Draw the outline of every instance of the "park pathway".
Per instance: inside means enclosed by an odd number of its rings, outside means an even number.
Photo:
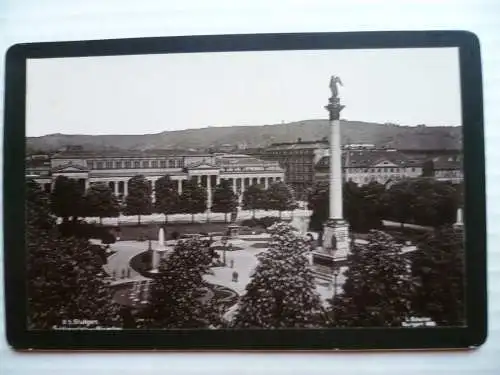
[[[113,285],[130,282],[131,281],[148,280],[132,269],[129,264],[132,257],[147,250],[148,242],[126,241],[119,241],[110,245],[110,250],[116,252],[108,258],[108,263],[103,267],[111,276],[116,275],[116,280],[111,283]],[[121,278],[123,274],[125,277]]]

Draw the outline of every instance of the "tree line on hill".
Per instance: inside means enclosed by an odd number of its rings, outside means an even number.
[[[168,215],[184,213],[191,214],[194,222],[194,215],[205,212],[209,207],[212,212],[225,213],[225,219],[238,208],[238,198],[229,182],[225,179],[213,189],[212,206],[208,207],[206,189],[192,180],[186,181],[180,195],[177,188],[177,181],[171,180],[169,176],[164,176],[157,180],[154,187],[155,197],[153,202],[151,187],[147,179],[141,175],[137,175],[128,180],[128,193],[122,205],[106,183],[99,183],[91,185],[88,190],[84,191],[77,181],[63,176],[58,176],[50,196],[50,206],[53,213],[65,222],[71,220],[75,221],[80,217],[98,217],[102,223],[102,218],[109,217],[117,217],[122,213],[126,215],[137,215],[139,225],[142,215],[157,213],[164,214],[167,222]],[[259,185],[251,185],[244,191],[242,199],[244,209],[255,210],[262,209],[279,211],[280,215],[282,211],[294,209],[296,205],[293,193],[287,185],[282,182],[276,182],[266,189]]]
[[[119,149],[124,150],[139,149],[159,149],[164,148],[184,150],[191,148],[201,150],[226,144],[237,146],[244,140],[247,147],[266,147],[275,142],[295,142],[299,139],[315,141],[329,136],[330,127],[328,119],[306,120],[282,124],[221,127],[212,127],[174,131],[167,131],[156,134],[132,135],[74,135],[56,134],[27,138],[27,149],[43,153],[51,150],[56,151],[69,145],[81,145],[87,150],[100,151],[108,149]],[[422,126],[401,126],[394,124],[381,124],[341,119],[342,133],[342,144],[349,144],[354,140],[358,143],[374,144],[380,147],[385,146],[398,149],[424,150],[461,150],[462,129],[457,126],[428,127]]]
[[[447,224],[425,234],[417,244],[417,249],[410,257],[402,255],[402,245],[389,234],[376,230],[369,230],[366,244],[353,243],[348,259],[349,267],[345,273],[346,280],[340,293],[332,292],[332,297],[325,306],[317,293],[315,280],[305,255],[309,250],[305,239],[297,235],[287,223],[279,222],[270,228],[271,239],[268,250],[258,256],[258,264],[237,307],[234,318],[228,321],[223,318],[224,312],[216,299],[200,299],[208,286],[203,277],[209,270],[209,254],[203,250],[202,242],[195,239],[179,241],[175,247],[170,261],[163,260],[160,265],[160,276],[153,280],[150,303],[139,315],[140,323],[126,318],[120,306],[113,302],[113,290],[109,284],[110,277],[104,272],[102,260],[97,251],[103,247],[90,244],[89,239],[63,235],[57,230],[55,216],[50,211],[50,197],[35,183],[28,181],[26,198],[27,221],[28,329],[48,329],[72,325],[75,319],[95,322],[85,328],[99,327],[132,328],[303,328],[330,327],[398,327],[412,317],[428,317],[441,326],[464,325],[464,246],[462,233]]]

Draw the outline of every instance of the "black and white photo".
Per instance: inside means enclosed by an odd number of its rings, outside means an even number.
[[[27,326],[29,330],[74,330],[269,329],[462,327],[467,325],[465,309],[464,166],[459,48],[410,48],[219,52],[28,59],[26,69],[26,224]]]

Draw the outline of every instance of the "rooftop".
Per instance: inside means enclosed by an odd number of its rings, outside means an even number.
[[[342,155],[342,163],[344,167],[359,168],[368,168],[376,165],[382,162],[386,161],[402,167],[415,166],[421,166],[423,162],[416,160],[412,160],[402,153],[394,150],[351,150],[347,151],[344,151]],[[320,159],[316,165],[316,168],[329,168],[330,156],[325,156]]]
[[[159,157],[182,156],[198,155],[203,156],[209,156],[209,154],[195,151],[185,150],[160,149],[140,150],[105,150],[96,152],[76,149],[70,149],[61,151],[54,155],[52,159],[76,159],[83,158],[81,159],[94,158],[146,158]]]
[[[263,165],[276,166],[279,164],[274,161],[267,161],[256,158],[251,156],[238,154],[228,154],[224,155],[218,156],[217,155],[216,160],[217,165],[222,166],[248,165]]]
[[[433,159],[434,165],[434,170],[450,170],[461,169],[463,166],[462,160],[460,156],[440,156]]]

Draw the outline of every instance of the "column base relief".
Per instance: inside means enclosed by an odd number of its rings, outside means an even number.
[[[323,238],[323,247],[324,251],[330,254],[335,259],[346,259],[349,253],[350,247],[349,225],[345,220],[341,219],[328,219],[324,225]]]

